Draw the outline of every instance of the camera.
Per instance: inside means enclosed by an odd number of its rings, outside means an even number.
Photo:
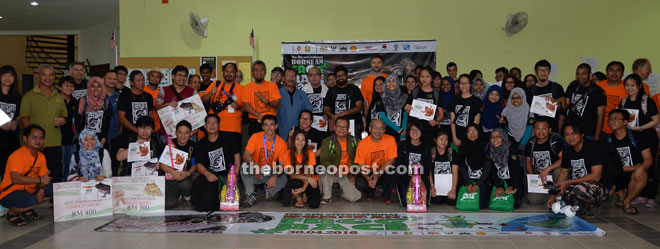
[[[548,194],[551,195],[557,195],[561,192],[560,191],[555,184],[551,181],[546,181],[544,185],[545,188],[548,189]]]
[[[223,110],[228,106],[235,102],[237,100],[237,96],[236,95],[232,95],[232,96],[223,102],[217,101],[212,104],[210,108],[212,109],[214,113],[219,113]]]

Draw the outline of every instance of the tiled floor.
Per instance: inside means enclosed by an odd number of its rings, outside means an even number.
[[[107,222],[112,218],[104,218],[65,222],[53,223],[50,204],[40,206],[37,210],[43,216],[43,220],[18,228],[12,227],[3,218],[0,222],[0,249],[28,248],[32,249],[51,248],[83,249],[144,248],[179,248],[183,249],[200,248],[315,248],[379,248],[485,248],[489,249],[510,248],[559,248],[563,249],[584,248],[608,249],[613,248],[655,248],[660,245],[660,208],[640,208],[641,214],[637,216],[630,216],[623,214],[620,208],[615,208],[613,203],[607,202],[600,218],[588,220],[608,233],[603,237],[555,237],[551,236],[533,237],[450,237],[442,236],[392,237],[380,236],[376,237],[362,236],[357,237],[323,236],[243,235],[150,233],[113,233],[92,231]],[[379,202],[364,202],[350,203],[340,200],[335,200],[328,205],[324,205],[318,210],[304,210],[292,208],[284,208],[277,202],[265,202],[261,199],[254,208],[241,209],[245,211],[310,211],[333,212],[405,212],[405,209],[397,205],[385,205]],[[547,212],[545,208],[539,205],[523,205],[517,212]],[[429,208],[429,212],[447,213],[457,211],[452,207],[441,205],[434,205]]]

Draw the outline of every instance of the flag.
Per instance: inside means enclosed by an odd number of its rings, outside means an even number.
[[[114,48],[116,44],[115,43],[115,31],[113,30],[110,43],[110,48]]]
[[[254,31],[252,28],[252,30],[249,37],[249,45],[253,48],[255,48],[254,37]]]

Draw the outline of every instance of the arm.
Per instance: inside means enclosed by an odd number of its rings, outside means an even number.
[[[350,115],[359,114],[362,109],[363,103],[362,101],[357,101],[354,107],[346,111],[339,114],[339,116],[346,116]]]
[[[104,153],[102,165],[103,167],[103,175],[107,178],[113,177],[112,176],[112,161],[110,155],[108,151],[104,149],[103,153]]]
[[[262,115],[253,109],[250,103],[246,102],[244,102],[243,105],[243,110],[256,117],[260,120],[262,116]]]
[[[641,126],[640,127],[640,131],[642,130],[651,129],[655,127],[660,121],[660,114],[657,114],[651,117],[652,120],[645,124]]]
[[[474,123],[476,124],[480,124],[481,113],[479,113],[475,115],[474,119]]]
[[[116,158],[117,161],[123,161],[127,160],[128,153],[128,149],[122,148],[117,151]]]
[[[401,128],[397,126],[393,121],[386,116],[385,112],[381,112],[383,111],[379,112],[379,117],[386,125],[394,130],[398,133],[401,131]]]
[[[595,182],[600,180],[602,171],[603,165],[595,165],[591,167],[591,173],[582,177],[575,179],[566,180],[561,182],[563,187],[564,184],[569,185],[578,184],[576,183],[585,182]],[[568,177],[568,171],[566,174],[567,174]]]
[[[22,185],[39,184],[40,182],[40,177],[31,178],[24,175],[18,172],[12,171],[11,173],[10,171],[11,182],[15,184],[16,185]],[[41,181],[42,185],[45,183]]]
[[[629,171],[634,171],[638,169],[639,169],[645,172],[651,166],[653,162],[653,158],[652,153],[650,148],[646,148],[641,152],[643,160],[643,162],[639,164],[637,164],[632,167],[629,167],[632,169]],[[624,171],[626,168],[628,167],[624,167]]]
[[[126,117],[126,112],[121,110],[118,110],[118,119],[123,128],[127,129],[132,132],[137,133],[137,129]],[[151,113],[153,112],[149,112],[149,115],[153,114]]]
[[[454,144],[458,146],[459,144],[460,146],[460,142],[457,136],[456,129],[455,118],[456,120],[456,114],[453,112],[451,112],[450,115],[450,119],[451,131]]]
[[[328,106],[324,106],[324,108],[323,106],[324,114],[333,120],[336,120],[337,117]]]
[[[534,171],[532,167],[532,158],[528,156],[525,156],[526,160],[526,165],[525,163],[526,169],[527,174],[532,174]]]
[[[603,122],[604,118],[605,106],[598,106],[597,111],[597,117],[596,130],[594,136],[594,140],[598,142],[602,131]]]
[[[249,164],[250,163],[254,163],[254,160],[252,159],[253,153],[252,151],[246,150],[245,151],[243,155],[243,161],[244,161]],[[240,155],[239,157],[239,162],[240,160]],[[240,165],[239,163],[238,165]]]

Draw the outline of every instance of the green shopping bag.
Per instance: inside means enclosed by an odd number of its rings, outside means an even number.
[[[474,193],[468,193],[467,190],[467,186],[462,186],[459,190],[457,198],[456,208],[459,210],[464,211],[478,211],[479,209],[479,191],[478,191]]]
[[[512,212],[514,208],[514,198],[513,194],[506,194],[498,197],[495,193],[497,188],[493,187],[491,194],[489,209],[494,210],[504,211],[508,212]],[[502,180],[502,181],[504,185],[504,190],[508,188],[506,181]]]

